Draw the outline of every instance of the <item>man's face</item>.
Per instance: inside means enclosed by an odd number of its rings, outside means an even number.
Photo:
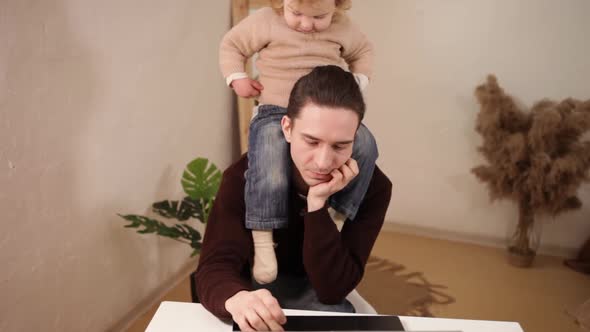
[[[359,117],[353,110],[320,106],[308,102],[300,111],[299,115],[295,120],[285,116],[282,120],[282,127],[286,139],[290,144],[291,158],[303,181],[310,187],[323,182],[328,182],[332,178],[330,174],[334,169],[338,169],[351,157],[354,138],[359,124]]]

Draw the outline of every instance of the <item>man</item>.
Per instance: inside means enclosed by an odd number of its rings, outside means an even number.
[[[250,276],[253,248],[250,232],[244,225],[245,212],[244,199],[244,173],[247,169],[247,155],[226,170],[209,219],[196,276],[197,291],[202,304],[215,315],[224,319],[233,318],[244,331],[281,331],[286,320],[281,308],[353,312],[354,308],[344,299],[361,281],[365,265],[383,222],[391,195],[391,182],[376,166],[368,190],[354,220],[346,220],[340,232],[331,217],[326,203],[330,196],[344,189],[358,174],[357,162],[351,158],[355,136],[364,116],[365,104],[353,75],[336,66],[322,66],[315,69],[296,83],[290,97],[287,115],[282,117],[281,124],[284,137],[289,143],[292,166],[292,182],[289,203],[289,227],[273,231],[279,274],[276,281],[264,286],[254,283]]]

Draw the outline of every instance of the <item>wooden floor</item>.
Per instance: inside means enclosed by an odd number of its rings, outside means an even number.
[[[456,303],[431,308],[436,317],[490,320],[518,321],[526,332],[584,332],[566,312],[590,298],[590,277],[573,271],[563,266],[561,257],[537,256],[534,267],[527,269],[516,268],[507,264],[504,250],[499,249],[384,231],[379,236],[372,254],[404,265],[410,271],[423,272],[430,282],[447,286],[447,293],[456,298]],[[190,302],[190,285],[187,278],[165,296],[162,300]],[[134,323],[128,331],[144,331],[158,307],[154,306]]]

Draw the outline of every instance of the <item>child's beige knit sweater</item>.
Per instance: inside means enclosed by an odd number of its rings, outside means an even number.
[[[370,78],[372,65],[372,46],[366,37],[346,15],[339,15],[327,30],[321,32],[306,34],[290,29],[282,16],[277,14],[270,6],[259,10],[244,19],[227,33],[222,40],[220,47],[220,66],[223,76],[227,78],[231,74],[245,72],[245,61],[256,52],[260,52],[256,64],[259,74],[259,80],[264,87],[259,98],[260,103],[287,107],[289,95],[294,84],[300,77],[308,73],[315,67],[321,65],[337,65],[354,73],[363,74]]]

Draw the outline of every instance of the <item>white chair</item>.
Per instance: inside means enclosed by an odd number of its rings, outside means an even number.
[[[352,304],[356,311],[356,313],[365,314],[377,314],[377,312],[371,305],[371,304],[366,301],[355,289],[345,298]]]

